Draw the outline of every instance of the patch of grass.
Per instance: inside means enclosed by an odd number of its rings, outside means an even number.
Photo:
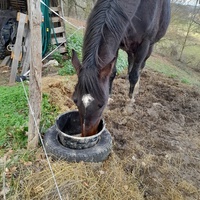
[[[126,69],[128,65],[127,54],[127,53],[122,50],[119,50],[118,58],[117,61],[116,65],[117,69],[117,73],[119,73],[119,74]]]
[[[185,21],[184,23],[180,21],[178,22],[180,23],[176,23],[172,20],[166,34],[154,47],[154,52],[159,53],[157,54],[163,55],[167,57],[172,58],[172,60],[179,60],[183,45],[185,45],[181,59],[182,64],[183,64],[188,67],[186,68],[191,68],[199,70],[199,65],[200,61],[199,57],[200,45],[199,46],[200,39],[200,35],[198,32],[198,28],[195,27],[195,24],[193,24],[191,29],[187,38],[186,44],[184,44],[186,37],[188,29],[188,25]]]
[[[68,39],[67,47],[68,57],[71,58],[72,56],[72,49],[74,49],[78,55],[78,56],[81,61],[82,57],[82,52],[83,40],[83,36],[78,34],[75,34]]]
[[[147,61],[146,67],[161,73],[164,74],[169,77],[174,78],[184,83],[186,83],[195,86],[200,87],[200,79],[197,73],[196,75],[192,70],[179,67],[176,66],[166,60],[161,57],[153,56],[151,56]]]
[[[27,144],[27,136],[26,134],[28,130],[28,116],[29,110],[27,100],[26,100],[22,85],[18,84],[18,85],[10,87],[11,86],[0,86],[0,106],[1,110],[0,115],[0,146],[2,147],[0,150],[0,157],[9,149],[15,150],[25,148]],[[45,130],[52,125],[55,119],[58,112],[57,108],[50,103],[48,96],[44,94],[42,104],[42,116],[41,123],[43,130]],[[26,86],[27,94],[28,92],[28,87]]]
[[[190,84],[190,82],[186,79],[181,79],[181,82],[186,84]]]
[[[63,61],[62,68],[59,69],[58,74],[62,76],[68,75],[72,75],[75,74],[75,70],[73,66],[72,65],[71,60],[66,60],[64,63]]]
[[[22,85],[18,84],[15,86],[0,86],[0,106],[1,110],[0,115],[0,161],[0,174],[7,169],[6,174],[6,180],[9,179],[10,186],[8,191],[12,191],[16,185],[16,176],[20,175],[21,171],[21,166],[23,165],[27,166],[35,160],[36,156],[34,151],[26,150],[27,142],[28,120],[29,110],[27,102]],[[58,109],[56,106],[52,105],[47,94],[43,94],[42,103],[41,133],[44,133],[48,128],[52,126],[58,113]],[[0,176],[0,187],[3,188],[2,184],[3,182],[3,178],[4,177]],[[30,170],[24,170],[23,173],[28,174]],[[28,92],[28,87],[26,86],[27,94]]]
[[[0,115],[0,146],[8,148],[11,148],[15,149],[23,147],[25,145],[27,141],[26,136],[28,116],[27,114],[28,112],[28,108],[23,89],[21,85],[16,85],[18,86],[8,87],[4,86],[0,87],[0,100],[1,98],[0,105],[1,110]]]
[[[78,34],[74,34],[76,35],[71,36],[69,40],[68,39],[67,50],[67,60],[63,59],[62,60],[62,55],[57,52],[54,54],[54,58],[58,61],[61,66],[61,69],[59,69],[58,74],[63,76],[66,75],[71,75],[75,74],[75,70],[73,66],[72,65],[71,61],[72,53],[72,49],[74,49],[77,53],[80,60],[81,60],[82,56],[82,47],[83,43],[82,36]]]
[[[200,62],[199,54],[200,50],[200,45],[193,45],[191,46],[186,46],[183,53],[183,59],[188,63],[186,64],[190,65],[194,68],[200,68],[200,66],[198,66]]]

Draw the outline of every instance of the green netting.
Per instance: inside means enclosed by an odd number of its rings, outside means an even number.
[[[42,56],[44,56],[47,51],[48,47],[51,42],[51,28],[50,23],[49,8],[48,10],[49,5],[49,0],[43,0],[43,1],[48,7],[47,7],[41,3],[41,9],[43,16],[43,21],[41,26],[42,34]]]

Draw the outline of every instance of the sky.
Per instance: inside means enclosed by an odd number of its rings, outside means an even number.
[[[196,4],[196,0],[185,0],[185,4],[194,5]],[[181,1],[184,2],[184,0]]]
[[[172,0],[172,2],[178,3],[186,5],[195,5],[196,4],[196,0]],[[200,4],[199,3],[199,5],[200,5]]]

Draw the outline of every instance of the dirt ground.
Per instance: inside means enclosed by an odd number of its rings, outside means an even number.
[[[170,200],[196,200],[200,199],[200,94],[199,90],[170,78],[166,77],[162,74],[145,69],[142,75],[140,83],[140,91],[136,98],[135,103],[130,103],[128,97],[128,92],[129,84],[125,74],[118,75],[114,81],[112,98],[113,100],[107,107],[104,112],[103,116],[105,120],[107,129],[110,131],[113,139],[113,152],[110,154],[116,156],[119,163],[123,163],[123,170],[126,176],[133,176],[139,186],[138,186],[145,200]],[[51,102],[60,108],[60,113],[67,111],[77,109],[71,98],[77,79],[76,75],[72,76],[58,76],[55,69],[43,72],[43,74],[48,76],[43,77],[42,82],[42,92],[50,94]],[[9,68],[1,68],[1,73],[0,84],[5,86],[8,82],[9,74]]]
[[[193,88],[166,77],[160,74],[149,70],[145,70],[142,75],[140,83],[140,91],[136,98],[135,104],[128,101],[128,81],[125,75],[119,75],[114,81],[112,98],[113,100],[104,112],[104,117],[107,129],[109,130],[113,138],[113,153],[121,160],[125,161],[124,170],[128,176],[133,174],[140,183],[140,188],[144,193],[145,199],[183,199],[181,198],[176,198],[177,192],[185,199],[191,200],[200,198],[200,93]],[[61,112],[76,109],[71,97],[76,81],[76,76],[66,77],[53,76],[43,78],[43,92],[50,93],[51,101],[60,107]]]

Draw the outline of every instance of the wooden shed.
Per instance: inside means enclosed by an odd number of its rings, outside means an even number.
[[[5,13],[11,13],[16,16],[17,27],[16,30],[16,35],[13,40],[13,41],[7,44],[5,41],[6,47],[11,52],[9,56],[9,52],[0,65],[2,66],[6,65],[11,67],[11,73],[10,82],[14,82],[16,77],[18,67],[22,67],[21,74],[26,73],[29,69],[29,58],[30,58],[29,54],[30,50],[29,37],[28,10],[28,0],[0,0],[0,35],[2,39],[1,33],[2,31],[1,21],[4,20],[3,16],[6,16]],[[58,50],[61,54],[66,52],[66,41],[65,28],[63,20],[57,15],[63,16],[62,0],[41,0],[41,9],[43,20],[41,25],[42,35],[42,56],[44,57],[48,52],[49,46],[54,47],[59,46]],[[7,16],[12,16],[9,14],[7,14]],[[1,54],[1,47],[0,49],[0,56]]]
[[[8,8],[15,10],[26,13],[27,11],[27,2],[23,0],[1,0],[0,5],[0,9],[3,10],[10,9]]]

